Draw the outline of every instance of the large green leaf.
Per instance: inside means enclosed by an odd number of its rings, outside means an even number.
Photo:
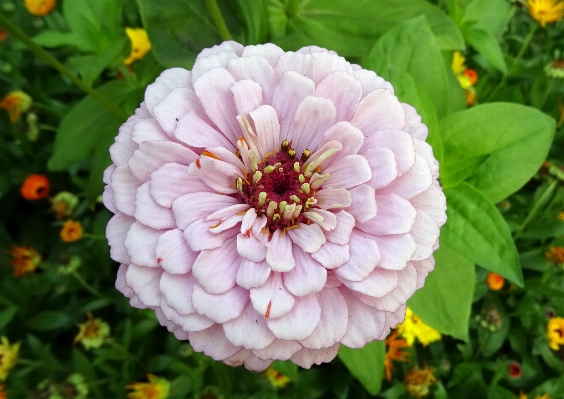
[[[386,351],[385,345],[383,341],[372,341],[360,349],[354,349],[341,345],[338,354],[339,358],[349,370],[354,377],[357,378],[370,394],[375,395],[380,391],[382,383],[382,379],[384,371],[384,362]]]
[[[288,17],[288,38],[278,38],[274,41],[289,50],[294,50],[306,44],[314,44],[334,50],[344,56],[363,56],[369,51],[375,40],[396,25],[405,20],[424,15],[427,19],[441,49],[464,49],[464,43],[462,36],[455,23],[438,8],[425,0],[361,0],[353,1],[331,0],[303,0],[298,2],[296,8],[284,10]],[[270,15],[280,15],[274,9],[283,7],[282,3],[271,0]],[[291,8],[296,2],[289,2]]]
[[[269,29],[268,23],[267,0],[255,0],[251,1],[245,0],[236,0],[240,10],[243,19],[247,28],[246,30],[245,43],[248,44],[259,44],[267,41]]]
[[[493,203],[499,202],[523,186],[534,174],[545,160],[553,138],[555,127],[554,119],[536,109],[512,103],[488,103],[448,115],[439,122],[439,126],[444,149],[445,161],[441,166],[441,171],[448,175],[449,171],[445,169],[446,165],[454,165],[458,162],[463,162],[475,169],[465,179],[480,191]],[[477,168],[469,159],[488,156]]]
[[[471,46],[475,48],[490,64],[504,74],[507,74],[507,67],[500,44],[496,38],[487,30],[476,28],[473,26],[470,27],[464,26],[463,31],[464,36]]]
[[[495,38],[500,37],[506,29],[510,18],[512,5],[506,0],[473,0],[466,6],[461,23],[474,22],[475,24],[475,28],[487,31]]]
[[[444,190],[447,200],[447,221],[441,232],[441,240],[473,262],[507,278],[520,286],[523,286],[523,278],[518,253],[506,222],[496,207],[489,202],[478,190],[466,183],[461,183],[455,187]]]
[[[468,340],[468,326],[475,282],[474,264],[443,242],[440,249],[435,252],[434,257],[436,262],[434,271],[429,274],[423,288],[416,292],[408,302],[408,306],[425,322],[443,334],[447,334],[459,339]]]

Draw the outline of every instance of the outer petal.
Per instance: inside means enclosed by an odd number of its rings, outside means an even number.
[[[184,231],[187,227],[192,223],[199,219],[204,219],[214,212],[226,207],[239,203],[236,199],[228,196],[214,193],[199,192],[197,193],[191,193],[183,196],[174,201],[172,208],[176,221],[177,226]]]
[[[159,268],[145,267],[130,264],[125,275],[125,282],[134,292],[138,297],[139,301],[146,307],[152,307],[160,305],[161,295],[159,285],[160,278],[163,271]]]
[[[132,225],[125,239],[124,245],[127,249],[133,263],[140,266],[155,267],[159,266],[155,252],[155,248],[158,240],[163,232],[161,231],[150,228],[139,222],[132,223]]]
[[[352,348],[361,348],[367,343],[376,339],[380,339],[385,326],[385,313],[369,306],[356,299],[350,294],[346,288],[341,288],[340,291],[346,301],[349,314],[349,319],[346,333],[341,341],[342,344]]]
[[[242,287],[248,289],[259,287],[265,283],[270,275],[271,269],[265,260],[257,263],[246,259],[242,259],[241,264],[237,273],[236,280],[237,284]]]
[[[215,294],[221,294],[227,292],[235,286],[236,282],[236,276],[240,262],[240,258],[236,250],[236,238],[234,237],[227,240],[224,245],[218,248],[209,250],[203,250],[197,258],[192,267],[192,272],[200,284],[208,293]]]
[[[128,165],[124,164],[116,168],[112,175],[112,180],[111,187],[114,195],[115,205],[119,211],[129,216],[133,216],[135,211],[135,198],[137,189],[141,184],[131,172]]]
[[[225,336],[222,326],[218,324],[214,324],[214,325],[204,330],[196,332],[189,332],[188,337],[191,345],[195,351],[202,352],[216,360],[222,360],[231,357],[241,350],[241,347],[232,345]]]
[[[152,173],[167,163],[176,163],[188,165],[196,160],[197,156],[193,151],[177,143],[169,141],[147,141],[141,143],[128,162],[132,174],[141,182],[145,182],[149,180]]]
[[[190,271],[194,262],[198,255],[198,253],[191,250],[188,246],[184,238],[182,230],[174,229],[166,232],[160,236],[156,243],[155,252],[158,264],[166,271],[173,274],[183,274]]]
[[[212,191],[209,186],[202,182],[200,178],[196,176],[192,176],[188,174],[189,167],[175,163],[167,163],[151,174],[150,185],[150,194],[156,203],[164,207],[171,208],[174,201],[185,194],[202,191]]]
[[[156,229],[170,229],[176,227],[176,221],[173,213],[170,208],[163,207],[156,203],[150,194],[150,182],[146,182],[138,188],[136,196],[135,207],[135,213],[134,215],[136,219],[146,225]]]
[[[297,297],[294,306],[288,313],[278,318],[268,318],[266,322],[269,328],[277,338],[288,340],[303,340],[310,336],[320,322],[321,308],[315,294],[310,294],[303,297]]]
[[[305,348],[316,349],[327,348],[332,346],[340,341],[346,333],[348,321],[348,311],[346,301],[337,288],[326,288],[317,294],[317,298],[321,308],[321,320],[311,336],[300,342]]]
[[[355,220],[353,216],[349,213],[343,210],[336,214],[337,222],[336,228],[329,232],[326,232],[325,235],[328,241],[337,244],[342,245],[349,244],[350,236],[355,224]]]
[[[108,223],[106,230],[106,234],[110,248],[110,252],[111,258],[117,262],[127,264],[131,264],[131,259],[124,244],[127,233],[136,219],[127,216],[121,213],[118,213],[112,217]]]
[[[327,242],[321,246],[320,250],[310,256],[317,261],[324,267],[327,269],[334,269],[339,267],[343,265],[349,261],[350,257],[349,248],[349,244],[342,245],[336,244],[329,242]]]
[[[381,236],[396,234],[404,234],[410,231],[415,221],[416,211],[408,201],[394,194],[382,195],[376,194],[376,202],[378,209],[376,217],[365,222],[357,225],[358,228],[370,234]]]
[[[327,274],[327,270],[323,267],[308,254],[302,251],[299,247],[295,246],[293,251],[296,262],[296,267],[283,275],[284,284],[290,293],[296,296],[302,296],[321,291],[325,285]]]
[[[360,129],[366,136],[370,136],[376,131],[390,128],[397,129],[401,129],[405,124],[405,111],[398,100],[391,91],[384,89],[377,89],[370,93],[360,101],[351,120],[352,124]]]
[[[199,285],[195,285],[193,290],[192,299],[192,303],[195,310],[200,314],[216,322],[221,324],[234,319],[240,315],[249,299],[248,292],[244,289],[237,286],[230,290],[222,294],[214,295],[207,292]]]
[[[372,297],[381,298],[393,291],[399,285],[398,273],[399,272],[380,268],[375,268],[366,278],[361,281],[349,281],[341,278],[342,283],[352,290]]]
[[[248,370],[252,371],[261,372],[267,369],[272,362],[271,360],[262,360],[255,356],[251,350],[244,349],[239,352],[233,356],[222,361],[229,366],[236,367],[242,365]]]
[[[260,350],[253,350],[253,354],[261,359],[270,360],[288,360],[295,353],[303,347],[296,341],[291,341],[276,339],[274,342],[265,348]]]
[[[276,338],[270,331],[267,326],[262,315],[256,312],[250,301],[238,317],[224,324],[223,328],[227,338],[231,343],[237,346],[241,346],[248,349],[260,350],[265,348],[273,342]]]
[[[260,314],[267,318],[278,318],[288,313],[294,305],[295,301],[294,297],[288,292],[283,283],[281,273],[274,272],[262,286],[250,289],[250,296],[254,309]]]
[[[153,109],[169,92],[178,87],[191,88],[191,72],[181,68],[172,68],[163,71],[156,81],[148,86],[145,92],[145,101],[147,108],[151,114],[151,116],[154,116]]]
[[[368,276],[380,262],[380,252],[377,243],[372,239],[353,231],[350,237],[349,247],[350,257],[348,262],[335,270],[335,274],[341,279],[345,279],[351,281],[361,281],[368,277]]]
[[[297,352],[291,357],[291,361],[303,368],[309,369],[313,364],[318,364],[325,363],[329,362],[335,358],[338,352],[340,346],[339,342],[331,347],[327,348],[323,348],[316,350],[304,348]]]
[[[362,96],[362,84],[349,73],[344,71],[337,71],[328,75],[317,85],[315,93],[316,97],[328,97],[333,103],[337,111],[335,122],[350,120]]]

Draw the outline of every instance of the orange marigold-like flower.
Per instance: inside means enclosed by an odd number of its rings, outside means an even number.
[[[29,13],[36,16],[43,16],[48,14],[52,11],[56,4],[56,0],[25,0],[24,4]]]
[[[545,252],[545,256],[548,261],[556,263],[564,263],[564,247],[560,246],[556,247],[551,247],[550,246],[549,251]]]
[[[547,337],[549,341],[549,347],[554,350],[559,350],[560,345],[564,345],[564,318],[560,317],[556,317],[549,320],[547,327]]]
[[[486,281],[488,286],[490,290],[494,291],[498,291],[502,289],[504,285],[505,281],[504,277],[493,272],[490,272],[487,276]]]
[[[4,30],[0,29],[0,41],[4,41],[5,40],[7,36],[7,32]]]
[[[404,382],[409,393],[414,397],[419,398],[426,397],[429,393],[429,388],[437,382],[436,378],[434,376],[434,369],[426,367],[422,369],[416,367],[410,370],[406,375]]]
[[[9,262],[10,265],[14,267],[14,276],[19,277],[24,274],[34,272],[37,266],[41,261],[41,257],[37,251],[33,248],[29,247],[24,247],[14,246],[13,248],[7,251],[12,257],[12,258]]]
[[[385,341],[387,349],[385,359],[385,366],[386,376],[389,382],[391,379],[391,374],[394,369],[392,361],[398,361],[405,362],[409,361],[410,353],[406,351],[402,351],[402,349],[411,347],[404,338],[398,339],[398,332],[396,329]]]
[[[4,109],[8,112],[10,120],[13,124],[17,121],[22,113],[27,111],[31,107],[32,101],[31,97],[22,91],[18,90],[10,93],[3,98],[0,102],[0,109]]]
[[[135,382],[127,386],[128,390],[129,389],[135,390],[128,394],[128,399],[165,399],[168,395],[170,387],[170,383],[166,379],[157,377],[148,373],[148,383]]]
[[[476,83],[478,79],[478,75],[476,71],[473,69],[469,69],[471,68],[467,69],[463,72],[463,75],[467,76],[472,86]]]
[[[60,232],[60,236],[63,242],[73,242],[77,241],[81,239],[83,235],[83,227],[79,221],[68,220],[64,223]]]
[[[285,375],[272,368],[269,368],[265,371],[265,375],[273,387],[278,388],[284,388],[290,381],[291,383],[291,379]]]
[[[0,385],[0,399],[5,399],[7,398],[7,394],[4,390],[4,385]]]
[[[532,18],[536,20],[544,28],[547,23],[553,23],[561,20],[564,16],[564,2],[559,0],[528,0],[527,7]]]
[[[24,182],[21,187],[21,193],[24,199],[31,200],[38,200],[47,197],[49,193],[50,187],[49,181],[46,176],[37,174],[33,174],[26,178]]]

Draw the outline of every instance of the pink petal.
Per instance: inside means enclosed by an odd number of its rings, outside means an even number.
[[[315,224],[308,225],[303,223],[299,223],[296,225],[300,227],[287,230],[288,234],[294,243],[301,247],[305,252],[312,253],[317,252],[321,246],[326,242],[325,236],[319,225]]]
[[[174,274],[183,274],[190,271],[194,262],[198,255],[198,253],[191,250],[186,242],[182,231],[178,229],[174,229],[166,232],[160,236],[156,244],[155,253],[159,265],[167,272]]]
[[[158,230],[153,229],[137,221],[138,222],[133,223],[124,241],[124,245],[127,249],[133,263],[139,266],[155,267],[159,266],[155,252],[155,248],[158,240],[163,232]]]
[[[234,237],[225,241],[224,245],[218,248],[209,250],[202,250],[192,267],[192,272],[202,287],[210,294],[222,294],[232,289],[236,284],[236,276],[240,263],[240,258],[236,250],[236,239]]]
[[[144,182],[148,181],[152,173],[157,170],[165,164],[170,163],[178,163],[184,165],[188,165],[197,159],[197,155],[191,150],[177,143],[169,141],[150,141],[141,143],[128,162],[131,172],[139,181]]]
[[[350,206],[352,202],[352,198],[350,193],[346,190],[341,188],[325,188],[317,192],[316,197],[318,201],[317,205],[322,209],[330,209],[345,208]]]
[[[333,270],[328,270],[327,278],[327,282],[326,283],[325,288],[330,288],[339,287],[343,285],[342,283],[335,274]]]
[[[150,194],[156,203],[164,207],[171,208],[174,201],[185,194],[202,191],[212,191],[198,176],[192,176],[188,174],[189,167],[175,163],[167,163],[151,174],[150,185]]]
[[[237,235],[237,229],[233,228],[217,233],[210,231],[210,227],[216,223],[214,222],[207,222],[200,219],[188,225],[184,232],[184,238],[188,245],[192,251],[199,251],[217,248],[221,246],[228,239]]]
[[[126,284],[131,288],[138,297],[139,301],[146,307],[158,306],[160,304],[161,296],[159,285],[160,278],[163,271],[161,268],[145,267],[132,264],[127,269],[125,277]]]
[[[187,332],[196,331],[201,331],[208,328],[214,324],[213,321],[203,316],[196,313],[192,313],[185,315],[179,314],[171,307],[167,303],[163,298],[161,301],[160,309],[168,321],[164,324],[170,332],[174,332],[180,329],[184,334],[180,333],[186,338],[182,338],[187,340]],[[159,307],[154,311],[156,311],[158,316]],[[163,324],[160,318],[159,321]]]
[[[192,78],[194,82],[198,78],[204,73],[208,71],[213,68],[225,68],[228,62],[234,59],[239,58],[237,54],[229,49],[228,49],[203,57],[199,57],[195,63],[192,70]]]
[[[340,343],[352,348],[361,348],[367,343],[375,339],[379,339],[385,326],[385,313],[369,306],[354,298],[346,287],[339,290],[346,300],[349,314],[349,320],[346,333]]]
[[[337,221],[334,213],[321,209],[317,208],[313,208],[312,210],[307,212],[303,212],[303,215],[313,222],[318,224],[325,230],[329,231],[333,230],[336,226]]]
[[[406,309],[406,305],[404,304],[395,312],[386,312],[385,323],[382,333],[378,339],[383,341],[390,333],[392,328],[395,328],[399,324],[403,322],[405,318]]]
[[[421,122],[421,116],[419,116],[415,108],[408,104],[402,103],[406,116],[406,122],[403,130],[410,134],[414,139],[423,140],[427,139],[428,132],[428,127]]]
[[[288,340],[303,340],[310,336],[318,325],[320,321],[321,308],[314,293],[309,295],[295,298],[295,303],[291,310],[283,316],[276,318],[267,318],[266,322],[269,328],[277,338]]]
[[[324,134],[323,142],[330,142],[332,139],[342,144],[342,149],[337,153],[326,161],[325,168],[346,156],[356,154],[362,147],[364,141],[364,137],[361,131],[348,122],[343,121],[337,123],[329,128]]]
[[[105,207],[111,212],[115,214],[119,212],[115,205],[115,203],[114,194],[112,188],[108,185],[103,188],[105,189],[104,190],[102,196],[102,200]]]
[[[257,218],[257,214],[255,209],[253,208],[252,208],[247,211],[246,212],[242,221],[241,226],[240,232],[244,234],[249,234],[252,229],[253,225]]]
[[[379,89],[386,89],[393,93],[394,91],[392,85],[384,80],[382,77],[377,76],[375,72],[363,69],[358,69],[353,72],[354,77],[360,81],[362,85],[363,90],[362,97],[366,97],[370,93]]]
[[[259,146],[259,154],[264,157],[267,153],[274,152],[280,145],[280,125],[277,114],[275,109],[269,105],[262,105],[250,113],[250,116],[253,122],[255,132],[258,138]]]
[[[266,258],[267,252],[267,248],[265,244],[253,235],[247,236],[243,234],[237,234],[237,250],[240,256],[255,262],[260,262]]]
[[[146,182],[138,188],[135,203],[135,218],[142,223],[150,227],[157,229],[171,229],[176,227],[176,221],[173,213],[171,209],[162,206],[156,203],[150,194],[150,182]]]
[[[247,370],[252,371],[261,372],[266,370],[272,362],[271,360],[262,360],[257,358],[250,350],[244,349],[239,352],[233,356],[222,361],[229,366],[236,367],[243,365]]]
[[[360,101],[351,120],[352,124],[360,129],[367,137],[380,130],[387,129],[401,129],[405,124],[405,113],[400,103],[391,91],[384,89],[377,89],[370,93]]]
[[[376,202],[378,209],[376,217],[356,226],[359,229],[373,235],[384,236],[395,234],[401,234],[408,233],[411,229],[415,221],[416,211],[410,202],[394,194],[386,194],[382,195],[376,194]]]
[[[146,141],[165,141],[170,140],[169,136],[163,131],[157,121],[153,119],[148,119],[146,120],[141,120],[134,126],[132,135],[131,140],[137,144]]]
[[[340,341],[346,333],[348,321],[348,311],[346,301],[337,288],[326,288],[316,295],[321,308],[321,317],[320,322],[311,336],[300,342],[304,347],[312,349],[318,349],[327,348],[332,346]]]
[[[277,75],[280,76],[287,71],[294,71],[307,78],[312,79],[314,75],[315,64],[314,59],[311,54],[307,54],[296,52],[284,52],[278,59],[274,67]]]
[[[201,192],[191,193],[183,196],[174,201],[172,207],[178,228],[184,230],[192,223],[199,219],[204,219],[214,212],[234,204],[239,203],[235,198],[221,194]]]
[[[336,214],[337,224],[336,228],[329,232],[326,232],[325,235],[326,239],[330,242],[341,245],[344,245],[349,243],[351,233],[355,225],[355,220],[353,216],[346,211],[342,210]]]
[[[433,270],[435,265],[435,261],[433,257],[427,259],[422,261],[414,261],[412,262],[416,269],[417,275],[417,282],[416,289],[422,288],[425,280],[428,274]]]
[[[429,258],[434,252],[434,246],[437,242],[440,234],[439,228],[429,215],[421,210],[417,210],[417,215],[412,229],[410,233],[412,236],[416,244],[416,251],[412,258],[414,260],[423,260]]]
[[[323,348],[318,350],[303,348],[297,352],[291,357],[291,361],[303,368],[308,369],[314,364],[319,365],[323,363],[327,363],[333,360],[336,356],[338,352],[340,346],[339,342],[331,347],[327,348]]]
[[[352,200],[352,206],[348,207],[348,212],[355,218],[357,222],[363,223],[377,216],[377,206],[375,193],[375,189],[366,184],[362,184],[349,190]]]
[[[311,96],[308,96],[299,104],[293,117],[293,125],[291,129],[289,138],[292,142],[292,147],[296,150],[297,154],[301,154],[305,149],[316,149],[322,140],[323,135],[328,128],[335,123],[336,110],[334,105],[329,99]]]
[[[435,222],[439,226],[445,225],[446,219],[446,199],[441,189],[435,185],[431,185],[428,189],[410,199],[411,204],[416,208],[425,211]]]
[[[266,261],[273,271],[278,272],[287,272],[291,270],[295,267],[295,262],[292,251],[292,241],[288,234],[283,233],[279,228],[273,233],[270,242],[266,243],[267,250],[266,257]]]
[[[289,359],[296,352],[303,347],[296,341],[289,341],[278,339],[277,338],[274,342],[265,348],[260,350],[254,350],[252,351],[254,355],[261,359],[270,360],[274,360],[274,359],[283,361]]]
[[[351,281],[341,278],[341,280],[345,286],[354,291],[373,297],[381,298],[393,291],[399,285],[398,272],[396,271],[384,269],[377,267],[364,279],[361,281]]]
[[[226,148],[233,148],[233,143],[228,140],[224,135],[209,125],[206,121],[200,118],[194,111],[190,110],[178,119],[178,122],[172,134],[176,139],[189,146],[199,148],[222,146]]]
[[[264,44],[254,45],[245,46],[242,55],[243,57],[251,55],[259,55],[266,59],[270,65],[274,66],[277,60],[284,52],[281,48],[271,43]]]
[[[344,157],[337,162],[335,162],[322,171],[331,175],[328,180],[324,184],[324,188],[340,188],[349,189],[355,186],[369,181],[372,177],[372,173],[369,165],[367,161],[363,156],[357,155],[349,155]]]
[[[246,116],[251,112],[263,104],[263,90],[259,84],[251,80],[241,80],[233,84],[230,89],[233,95],[235,108],[238,115]]]
[[[349,245],[347,244],[344,245],[334,244],[330,242],[327,242],[321,246],[320,250],[312,254],[312,258],[318,261],[321,265],[327,269],[334,269],[339,267],[348,262],[350,258]]]
[[[324,49],[317,49],[321,51],[313,51],[311,54],[314,60],[315,64],[313,71],[313,79],[316,84],[320,84],[321,81],[333,72],[344,71],[352,74],[353,71],[351,66],[344,57],[339,56],[335,53],[330,52]]]
[[[416,160],[413,166],[399,177],[378,193],[385,194],[393,193],[407,200],[424,191],[430,186],[432,185],[432,175],[426,160],[420,155],[416,154]]]
[[[141,184],[131,172],[128,165],[124,164],[116,168],[112,175],[112,180],[111,187],[114,195],[115,205],[119,211],[129,216],[133,216],[135,211],[135,200],[137,189]]]
[[[258,262],[254,262],[247,259],[242,259],[241,264],[237,273],[236,280],[237,284],[242,287],[248,289],[259,287],[265,283],[270,275],[271,271],[269,266],[266,261]]]
[[[125,277],[129,265],[122,264],[119,268],[116,277],[115,288],[128,298],[136,297],[136,296],[132,289],[126,284]]]
[[[278,318],[288,313],[294,305],[295,299],[286,289],[282,281],[282,274],[274,271],[262,286],[250,289],[250,296],[254,309],[260,314],[268,318]]]
[[[200,314],[220,324],[232,320],[240,315],[249,299],[248,292],[244,289],[237,286],[230,290],[222,294],[213,295],[205,291],[200,285],[196,284],[193,289],[192,302],[194,309]]]
[[[267,326],[262,315],[256,312],[250,301],[239,316],[223,325],[224,331],[228,340],[233,344],[237,346],[241,346],[248,349],[260,350],[265,348],[273,342],[276,338],[270,331]]]
[[[414,254],[416,250],[416,245],[411,235],[409,234],[398,234],[400,235],[378,236],[371,236],[377,242],[381,257],[379,267],[391,270],[400,270],[404,268],[406,264]]]
[[[192,296],[195,284],[197,286],[197,281],[191,273],[181,274],[172,274],[165,272],[161,275],[160,288],[163,298],[169,306],[175,310],[180,315],[187,315],[195,312],[192,302]]]
[[[115,138],[115,142],[110,146],[109,150],[112,162],[117,166],[121,166],[127,162],[133,153],[139,146],[131,140],[134,126],[139,122],[139,120],[131,117],[119,129],[119,134]]]
[[[234,41],[225,41],[221,43],[210,48],[203,49],[197,56],[196,60],[200,60],[202,58],[219,53],[219,52],[229,50],[235,53],[236,55],[241,56],[245,47],[242,45]]]
[[[153,109],[169,92],[178,87],[191,88],[191,72],[181,68],[171,68],[162,72],[155,82],[147,86],[145,93],[145,102],[148,110],[152,116],[154,116]]]
[[[173,135],[172,134],[176,127],[180,118],[191,110],[200,116],[205,118],[205,113],[194,90],[183,88],[176,88],[166,95],[153,110],[156,120],[161,127],[168,135]]]
[[[348,72],[338,71],[330,74],[325,77],[321,81],[316,87],[315,96],[329,98],[335,106],[337,113],[335,118],[336,122],[350,120],[362,96],[362,84]]]
[[[372,179],[367,184],[376,189],[379,189],[386,186],[395,180],[398,174],[397,167],[394,153],[390,150],[386,148],[374,148],[363,152],[370,166],[372,173]]]
[[[214,324],[214,325],[204,330],[196,332],[189,332],[188,336],[190,344],[195,351],[202,352],[208,356],[212,357],[215,360],[222,360],[231,357],[241,350],[241,347],[233,346],[225,336],[222,326],[218,324]]]
[[[365,139],[363,146],[360,153],[368,157],[365,151],[380,148],[385,148],[390,150],[394,153],[398,175],[404,173],[412,167],[415,162],[415,151],[413,139],[406,133],[400,130],[388,129],[384,129],[376,132],[369,137]]]
[[[113,260],[119,263],[129,264],[131,263],[131,259],[124,245],[124,241],[131,226],[136,220],[121,213],[116,213],[109,221],[106,228],[106,234],[110,248],[110,255]]]
[[[414,146],[416,151],[420,156],[424,157],[431,172],[433,176],[438,173],[439,169],[439,165],[433,154],[433,149],[429,144],[422,140],[414,139]]]
[[[317,261],[313,260],[309,254],[304,252],[297,247],[294,247],[294,256],[297,266],[290,271],[283,274],[283,280],[285,286],[291,294],[301,297],[313,293],[321,291],[325,285],[327,274],[326,269],[320,265]]]
[[[361,281],[368,277],[368,276],[380,262],[380,253],[377,243],[373,240],[358,233],[358,229],[351,233],[349,244],[349,252],[350,254],[349,261],[335,270],[335,274],[341,279],[345,279],[351,281]]]
[[[261,86],[265,103],[269,104],[272,100],[272,91],[276,81],[276,73],[273,68],[266,59],[259,55],[248,55],[250,56],[234,59],[228,62],[226,68],[236,80],[242,80],[249,79],[257,83]]]
[[[233,194],[237,192],[235,185],[236,179],[239,177],[244,177],[242,171],[236,166],[231,163],[205,156],[200,157],[199,177],[211,188],[218,193],[229,194]]]

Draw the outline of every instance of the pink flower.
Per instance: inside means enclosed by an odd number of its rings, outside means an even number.
[[[110,151],[113,163],[105,172],[104,203],[115,215],[106,227],[112,258],[120,263],[116,285],[134,307],[154,309],[160,322],[179,339],[188,339],[194,349],[233,366],[244,364],[249,370],[265,370],[274,359],[289,360],[305,368],[334,359],[341,343],[358,349],[373,340],[383,340],[393,327],[404,320],[406,300],[421,286],[434,265],[433,253],[438,247],[439,227],[445,223],[445,198],[438,183],[438,164],[425,140],[428,131],[413,107],[397,101],[392,86],[374,73],[351,64],[333,52],[312,46],[288,53],[271,44],[244,47],[231,41],[200,52],[192,71],[176,68],[167,70],[146,90],[144,103],[122,126]]]

